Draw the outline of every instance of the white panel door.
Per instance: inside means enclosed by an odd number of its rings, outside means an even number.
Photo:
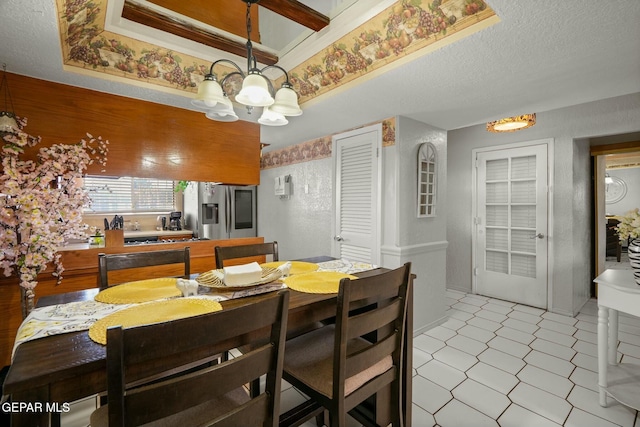
[[[381,145],[381,126],[373,126],[337,135],[333,139],[333,147],[335,155],[335,202],[336,210],[333,255],[337,257],[357,261],[379,264],[380,239],[379,206],[380,170],[378,153]]]
[[[477,153],[477,201],[475,223],[475,293],[546,309],[548,286],[547,279],[547,253],[548,249],[547,228],[548,217],[547,208],[548,173],[547,168],[547,145],[537,145],[494,151]]]

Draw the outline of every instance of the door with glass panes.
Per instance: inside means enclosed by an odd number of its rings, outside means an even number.
[[[542,308],[547,308],[548,287],[547,276],[548,261],[547,256],[548,247],[547,230],[548,214],[547,210],[548,198],[547,144],[542,144],[492,151],[478,152],[476,159],[476,203],[474,215],[475,231],[475,254],[474,265],[475,293]]]

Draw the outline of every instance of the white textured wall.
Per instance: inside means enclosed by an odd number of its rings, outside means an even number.
[[[332,186],[332,157],[277,168],[261,170],[261,183],[258,187],[258,235],[264,237],[266,241],[279,241],[279,257],[284,260],[331,254],[331,227],[333,211]],[[288,199],[281,199],[274,194],[274,177],[288,174],[292,175],[292,196]],[[305,184],[308,184],[308,193],[305,193]]]
[[[559,313],[574,314],[585,294],[584,289],[590,287],[590,280],[586,281],[583,274],[576,274],[576,270],[591,264],[591,247],[585,247],[582,236],[590,234],[591,228],[588,219],[592,208],[586,209],[582,199],[590,189],[589,173],[584,166],[589,151],[574,148],[574,141],[591,137],[637,132],[640,128],[640,93],[629,95],[546,112],[538,113],[536,126],[519,132],[500,134],[486,132],[484,124],[448,132],[447,146],[447,169],[448,185],[447,236],[449,244],[447,252],[447,283],[449,287],[469,292],[471,288],[471,215],[472,211],[471,166],[471,149],[553,137],[555,161],[553,168],[554,182],[551,238],[553,285],[551,310]]]

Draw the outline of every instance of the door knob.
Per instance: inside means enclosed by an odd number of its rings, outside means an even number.
[[[339,235],[335,236],[334,235],[334,240],[339,242],[344,241],[344,238]]]
[[[534,239],[536,238],[541,239],[545,237],[546,236],[542,233],[539,233],[529,238]]]

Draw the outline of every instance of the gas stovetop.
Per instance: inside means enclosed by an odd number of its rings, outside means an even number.
[[[177,243],[175,242],[187,242],[204,241],[210,239],[204,238],[197,238],[188,238],[166,239],[161,239],[163,240],[157,239],[153,240],[149,239],[145,240],[140,239],[125,241],[125,246],[145,245],[152,244]]]

